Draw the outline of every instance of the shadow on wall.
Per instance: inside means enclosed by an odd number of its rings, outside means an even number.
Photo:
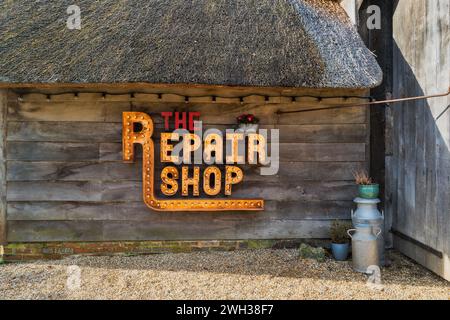
[[[392,228],[397,231],[427,246],[444,254],[450,254],[450,162],[449,139],[450,112],[448,108],[450,100],[450,96],[446,97],[392,104],[387,110],[386,159],[386,210],[392,218]],[[425,53],[415,48],[409,53],[416,61],[408,61],[398,44],[394,42],[393,54],[394,58],[393,65],[393,96],[397,98],[434,94],[444,92],[448,89],[449,83],[439,83],[437,74],[445,71],[440,71],[440,62],[447,57],[437,57],[438,61],[423,63]],[[424,52],[433,48],[423,48]]]

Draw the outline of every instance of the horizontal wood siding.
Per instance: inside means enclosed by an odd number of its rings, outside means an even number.
[[[234,98],[228,101],[218,99],[215,103],[196,103],[194,97],[189,104],[174,95],[165,95],[161,102],[155,94],[117,95],[81,93],[76,98],[72,94],[53,96],[49,99],[44,93],[23,94],[20,99],[11,95],[8,102],[6,155],[8,242],[61,241],[157,240],[327,238],[330,221],[336,218],[348,219],[356,190],[353,181],[352,172],[368,167],[366,150],[368,131],[366,110],[362,108],[347,108],[278,115],[277,110],[307,109],[355,102],[359,99],[332,99],[328,102],[307,99],[296,104],[267,104],[260,97],[246,98],[244,104]],[[253,113],[261,119],[261,128],[276,128],[280,130],[280,169],[276,176],[260,176],[258,167],[242,165],[245,175],[244,182],[233,187],[233,197],[263,197],[266,201],[266,210],[262,212],[201,212],[197,213],[153,212],[143,204],[141,192],[141,161],[139,156],[134,164],[124,164],[121,160],[121,114],[125,111],[144,111],[152,116],[156,125],[155,141],[163,127],[160,111],[199,111],[205,128],[215,127],[223,130],[235,124],[235,117],[242,113]],[[157,176],[164,165],[156,164]]]

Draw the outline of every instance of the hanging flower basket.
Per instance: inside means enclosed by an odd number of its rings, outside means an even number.
[[[259,127],[259,119],[253,115],[251,114],[244,114],[237,117],[238,128],[237,132],[250,133],[255,133],[258,131]]]

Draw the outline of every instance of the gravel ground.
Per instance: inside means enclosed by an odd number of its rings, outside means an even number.
[[[0,299],[446,299],[450,299],[450,284],[396,252],[391,251],[388,255],[392,263],[390,267],[382,269],[382,287],[375,288],[367,285],[367,276],[352,271],[350,262],[337,262],[331,259],[321,263],[314,260],[300,259],[296,250],[275,250],[265,249],[228,252],[209,252],[149,255],[143,256],[76,256],[57,261],[39,261],[28,263],[8,263],[0,266]],[[81,283],[78,289],[76,281],[68,283],[68,270],[74,270],[72,266],[78,266],[81,273]]]

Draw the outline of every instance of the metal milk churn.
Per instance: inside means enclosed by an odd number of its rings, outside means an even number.
[[[357,198],[353,200],[357,205],[357,210],[355,211],[352,210],[352,222],[354,227],[356,228],[360,225],[369,225],[373,227],[381,230],[381,232],[377,239],[378,251],[379,256],[380,260],[378,265],[381,267],[385,265],[385,254],[384,231],[384,215],[378,210],[377,206],[380,202],[380,199],[371,199]]]
[[[368,271],[368,267],[373,265],[378,266],[379,264],[379,259],[377,241],[377,237],[381,234],[381,229],[377,228],[373,228],[372,226],[366,224],[364,225],[360,224],[355,229],[351,229],[347,231],[349,235],[352,239],[352,251],[353,269],[358,272],[367,273]]]

